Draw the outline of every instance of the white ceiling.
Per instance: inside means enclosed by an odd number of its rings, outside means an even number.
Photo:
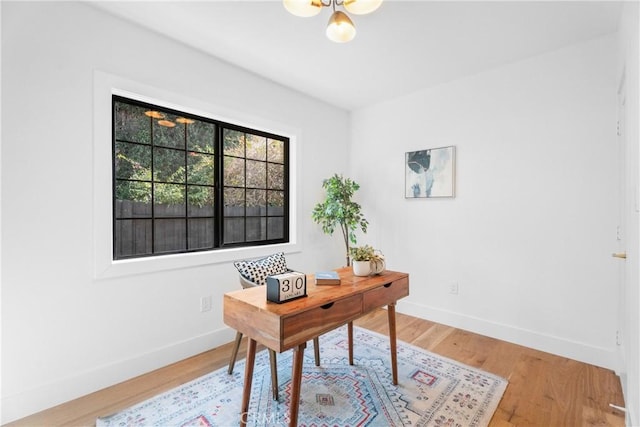
[[[621,7],[619,2],[573,1],[501,1],[400,1],[386,0],[378,10],[368,15],[350,15],[357,29],[357,37],[351,43],[337,44],[326,39],[324,29],[331,13],[328,7],[315,17],[301,18],[289,14],[279,1],[210,0],[206,1],[110,1],[92,3],[103,9],[279,83],[348,110],[356,109],[485,70],[616,31]]]

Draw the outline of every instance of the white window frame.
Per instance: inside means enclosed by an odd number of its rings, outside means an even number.
[[[94,123],[93,146],[93,223],[94,279],[104,279],[229,262],[240,259],[256,257],[275,252],[293,253],[302,251],[301,236],[301,224],[297,217],[301,198],[299,194],[299,162],[297,138],[299,130],[281,123],[233,110],[198,99],[174,93],[97,70],[94,73],[94,108],[93,115]],[[289,137],[289,243],[243,247],[119,260],[113,260],[112,135],[112,95],[117,95],[249,128],[259,129],[267,132]]]

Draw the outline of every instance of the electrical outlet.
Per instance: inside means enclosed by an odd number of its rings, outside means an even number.
[[[211,310],[212,308],[212,296],[204,296],[206,297],[201,297],[200,304],[200,311],[202,312],[206,312]]]
[[[449,285],[449,293],[455,295],[457,295],[459,292],[459,287],[457,282],[451,282]]]

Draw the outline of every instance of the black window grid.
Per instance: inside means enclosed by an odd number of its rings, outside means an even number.
[[[289,140],[285,137],[175,110],[114,95],[112,100],[113,122],[113,159],[112,163],[113,191],[113,259],[122,259],[213,250],[241,246],[255,246],[289,242]],[[115,110],[116,103],[128,104],[215,125],[214,153],[189,148],[187,125],[184,126],[184,147],[179,148],[155,144],[153,118],[149,116],[150,128],[150,143],[143,143],[122,139],[116,139]],[[224,185],[224,144],[223,133],[225,129],[232,130],[283,142],[283,163],[268,160],[268,152],[264,161],[266,170],[265,187],[237,187]],[[117,197],[115,184],[120,181],[140,182],[150,185],[150,216],[142,219],[150,221],[151,239],[149,253],[117,254],[117,221],[137,220],[142,218],[136,216],[128,217],[118,216],[116,210]],[[270,213],[268,197],[265,201],[265,220],[267,224],[270,218],[282,218],[282,233],[274,238],[270,238],[268,225],[265,230],[266,235],[265,239],[255,240],[247,240],[247,218],[262,217],[247,215],[247,190],[274,191],[282,191],[283,195],[282,215],[274,215]],[[146,180],[116,177],[116,143],[122,143],[150,147],[151,178]],[[224,207],[224,188],[239,188],[245,190],[244,207],[244,241],[225,242],[225,220]],[[184,187],[184,215],[179,217],[171,215],[163,216],[156,212],[155,184],[179,185]],[[184,220],[184,249],[165,251],[156,251],[156,224],[157,220]],[[184,155],[184,176],[182,181],[156,179],[155,156],[156,148],[171,150]],[[214,158],[214,176],[212,185],[189,182],[188,173],[189,167],[188,158],[189,152]],[[212,221],[213,237],[211,246],[189,249],[189,219],[207,219]],[[189,190],[195,188],[207,188],[213,192],[213,215],[197,216],[189,215]],[[268,188],[269,172],[268,164],[276,164],[283,166],[283,188]],[[246,143],[244,157],[237,157],[244,160],[245,185],[247,174],[247,160],[262,161],[246,158]]]

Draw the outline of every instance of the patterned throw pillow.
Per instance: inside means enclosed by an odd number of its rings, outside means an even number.
[[[233,263],[243,277],[259,285],[266,285],[266,277],[270,275],[278,274],[286,272],[287,270],[286,260],[283,251],[260,259],[247,260],[237,261]]]

